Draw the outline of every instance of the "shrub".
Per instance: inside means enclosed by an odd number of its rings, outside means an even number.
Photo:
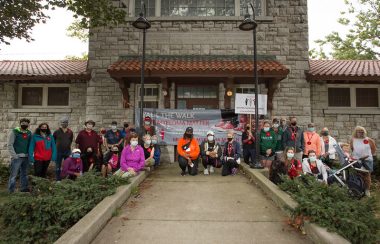
[[[329,186],[318,183],[314,177],[306,176],[291,180],[285,177],[283,182],[280,186],[281,189],[288,192],[298,203],[298,207],[292,211],[293,217],[304,216],[311,219],[309,220],[321,226],[338,233],[354,243],[379,243],[380,220],[375,217],[376,203],[374,198],[364,198],[360,200],[354,199],[349,197],[347,189],[334,185]]]
[[[51,243],[58,239],[62,234],[99,203],[103,199],[107,196],[112,195],[115,191],[117,186],[128,183],[128,179],[123,179],[114,177],[108,178],[104,178],[100,177],[94,173],[90,172],[75,180],[77,181],[64,180],[60,183],[51,182],[45,179],[33,177],[31,181],[32,189],[31,194],[20,193],[16,193],[12,195],[7,203],[0,207],[1,220],[0,237],[0,243]]]
[[[9,171],[9,167],[6,165],[0,160],[0,185],[3,185],[7,183],[8,181],[9,176],[10,172]]]

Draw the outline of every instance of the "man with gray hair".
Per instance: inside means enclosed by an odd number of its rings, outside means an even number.
[[[60,181],[61,179],[61,167],[62,161],[69,157],[71,154],[71,145],[73,141],[73,132],[68,127],[68,119],[69,118],[65,117],[60,120],[61,125],[59,129],[56,130],[53,134],[56,144],[57,151],[56,170],[55,168],[56,176],[56,181]]]

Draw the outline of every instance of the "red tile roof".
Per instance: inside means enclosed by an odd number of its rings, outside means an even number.
[[[235,73],[252,76],[253,68],[252,56],[243,58],[238,56],[219,56],[221,57],[213,56],[157,56],[146,59],[145,68],[147,75],[164,74],[175,74],[180,75],[185,73],[190,74],[201,73],[205,74],[209,73],[218,74],[225,74]],[[127,59],[118,61],[110,65],[107,71],[113,76],[129,76],[140,75],[141,62],[139,57],[131,57]],[[273,60],[258,60],[258,70],[259,74],[264,75],[282,76],[285,78],[289,71],[286,67],[277,61]]]
[[[309,60],[310,69],[307,73],[307,79],[310,80],[357,80],[376,81],[380,81],[380,60]]]
[[[90,80],[90,74],[87,68],[87,61],[58,60],[52,61],[45,61],[0,61],[0,80],[69,80],[73,79],[82,80]]]

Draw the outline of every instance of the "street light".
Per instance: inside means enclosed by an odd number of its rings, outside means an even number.
[[[252,3],[249,3],[252,9],[253,15],[252,20],[249,13],[248,12],[248,4],[247,7],[246,14],[245,14],[243,22],[239,25],[239,29],[245,31],[249,31],[253,30],[253,43],[254,53],[253,57],[254,65],[254,70],[255,92],[255,139],[256,137],[255,146],[255,151],[256,149],[255,158],[255,163],[250,164],[251,169],[252,168],[263,168],[260,162],[259,156],[260,150],[259,144],[258,141],[260,134],[258,130],[259,130],[259,126],[258,101],[258,77],[257,58],[257,54],[256,33],[256,29],[258,25],[255,19],[255,11],[253,6]]]
[[[140,116],[140,128],[142,128],[143,124],[143,116],[144,96],[145,91],[144,88],[144,80],[145,60],[145,55],[146,35],[146,31],[152,26],[149,22],[145,17],[146,13],[146,9],[143,1],[141,4],[141,11],[138,18],[131,24],[135,27],[135,28],[143,30],[143,48],[142,52],[141,71],[141,86],[140,91],[141,95]]]

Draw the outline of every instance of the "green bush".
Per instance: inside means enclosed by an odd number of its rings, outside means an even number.
[[[107,178],[103,178],[90,171],[75,181],[64,180],[60,183],[51,182],[45,179],[33,177],[31,181],[32,189],[31,194],[19,193],[11,194],[8,202],[0,207],[0,243],[52,243],[57,239],[81,218],[97,205],[101,200],[115,192],[117,186],[128,183],[128,179],[123,179],[115,177]]]
[[[303,216],[311,219],[309,220],[331,231],[338,233],[353,243],[379,243],[380,227],[380,220],[375,217],[376,205],[375,198],[364,198],[359,200],[349,197],[347,189],[334,185],[329,186],[318,183],[314,177],[306,176],[291,180],[285,177],[283,182],[280,186],[281,189],[288,192],[298,203],[298,207],[292,213],[293,217]]]
[[[3,185],[7,183],[8,182],[9,174],[10,176],[9,167],[6,165],[0,160],[0,185]]]

